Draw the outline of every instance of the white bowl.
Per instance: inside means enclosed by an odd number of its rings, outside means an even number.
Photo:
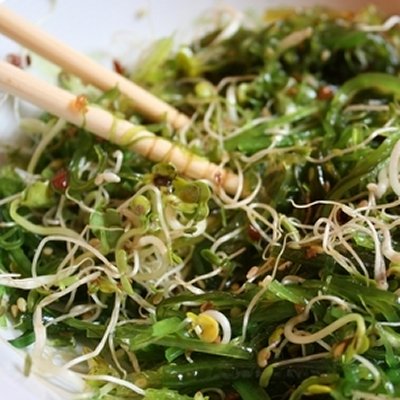
[[[200,29],[199,23],[194,23],[207,10],[225,4],[244,10],[263,10],[268,7],[287,5],[298,6],[307,6],[317,3],[344,9],[356,9],[368,3],[375,3],[386,13],[400,12],[400,5],[398,1],[368,0],[302,0],[232,0],[223,2],[214,0],[191,1],[183,0],[117,0],[109,1],[87,0],[59,0],[54,2],[50,0],[8,0],[3,3],[26,18],[41,25],[45,30],[74,47],[109,65],[112,58],[116,57],[131,64],[143,48],[150,42],[158,37],[174,34],[181,40],[185,40]],[[36,399],[55,399],[66,398],[37,376],[24,377],[22,371],[24,359],[23,353],[12,348],[0,336],[0,379],[2,398],[17,400]],[[12,102],[8,101],[0,107],[0,142],[11,143],[16,140],[17,122],[13,112]],[[0,35],[0,60],[10,53],[20,53],[22,49],[17,45]],[[51,76],[56,71],[52,65],[34,58],[33,70],[36,74]],[[20,109],[22,113],[32,112],[29,107],[25,106]],[[4,339],[11,334],[3,330],[0,334]]]

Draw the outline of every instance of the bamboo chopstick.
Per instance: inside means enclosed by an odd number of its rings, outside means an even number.
[[[172,124],[173,127],[180,128],[189,123],[189,118],[174,108],[124,77],[98,64],[88,57],[71,48],[67,45],[56,39],[22,17],[5,7],[0,5],[0,32],[24,46],[30,49],[63,68],[81,78],[84,82],[92,84],[102,90],[108,90],[117,86],[121,93],[132,100],[134,108],[140,113],[151,120],[159,121],[165,119]]]
[[[60,88],[41,80],[14,66],[0,60],[0,89],[15,96],[19,97],[77,126],[81,126],[100,137],[119,145],[126,146],[145,157],[156,162],[163,161],[173,163],[179,172],[193,179],[208,179],[216,188],[222,187],[229,193],[234,194],[239,189],[239,179],[237,175],[203,158],[191,153],[182,147],[155,135],[148,131],[144,127],[136,126],[125,120],[118,119],[111,113],[97,106],[86,105],[78,108],[76,96]]]

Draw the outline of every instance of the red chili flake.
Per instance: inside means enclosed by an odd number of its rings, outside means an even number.
[[[118,73],[119,74],[123,75],[125,71],[124,67],[122,65],[118,60],[115,59],[111,62],[113,62],[113,65],[114,71]]]
[[[22,59],[20,55],[13,53],[11,53],[6,56],[6,61],[11,64],[17,67],[22,68]]]
[[[320,100],[330,100],[334,96],[334,92],[331,86],[325,85],[326,86],[321,86],[318,90],[317,94],[317,98]]]
[[[305,258],[307,259],[311,259],[317,257],[317,255],[321,254],[323,251],[322,247],[318,245],[311,245],[305,249]]]
[[[72,100],[70,105],[73,110],[79,112],[83,113],[83,114],[87,112],[88,101],[85,95],[79,95],[73,100]]]
[[[67,188],[69,184],[69,176],[68,171],[64,169],[60,169],[60,170],[56,172],[56,173],[51,180],[51,184],[54,189],[58,191],[64,192]]]
[[[248,225],[247,233],[251,240],[256,241],[257,241],[261,239],[261,236],[258,230],[251,224]]]

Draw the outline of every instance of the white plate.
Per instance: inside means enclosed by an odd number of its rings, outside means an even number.
[[[389,0],[385,1],[351,0],[335,1],[325,0],[232,0],[223,2],[215,0],[190,1],[184,0],[114,0],[110,1],[86,0],[10,0],[1,2],[28,19],[41,25],[45,30],[76,48],[89,54],[106,64],[111,65],[110,59],[119,58],[125,63],[131,64],[140,52],[150,42],[158,37],[174,34],[182,41],[200,29],[198,24],[193,24],[206,10],[225,4],[244,10],[263,10],[268,6],[281,6],[285,4],[298,6],[320,3],[347,9],[355,9],[368,3],[376,3],[385,12],[400,12],[400,2]],[[0,335],[0,378],[1,398],[17,400],[37,399],[50,400],[65,398],[65,394],[59,393],[38,377],[34,376],[25,379],[22,373],[24,357],[23,352],[11,348],[4,339],[10,333],[2,331]],[[13,113],[12,100],[0,106],[0,143],[16,141],[17,121]],[[0,60],[10,53],[20,53],[21,49],[18,45],[0,36]],[[55,68],[34,58],[33,68],[39,75],[53,75]],[[21,113],[31,112],[30,108],[22,107]]]

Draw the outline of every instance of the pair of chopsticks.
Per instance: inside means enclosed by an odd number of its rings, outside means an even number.
[[[118,119],[109,112],[98,107],[89,105],[79,106],[79,99],[74,95],[58,87],[54,86],[31,75],[21,69],[3,61],[0,61],[0,89],[15,96],[23,99],[52,114],[61,118],[77,126],[81,126],[96,135],[119,145],[129,146],[130,149],[155,162],[164,161],[173,163],[178,171],[192,179],[206,179],[217,187],[223,187],[228,193],[235,194],[238,188],[239,180],[237,175],[201,157],[195,155],[181,146],[175,144],[125,120]],[[150,120],[158,121],[165,120],[178,130],[191,122],[188,117],[121,75],[98,64],[88,57],[69,47],[5,7],[0,5],[0,33],[10,38],[82,79],[83,82],[89,83],[104,91],[117,87],[122,94],[132,100],[134,109]]]

